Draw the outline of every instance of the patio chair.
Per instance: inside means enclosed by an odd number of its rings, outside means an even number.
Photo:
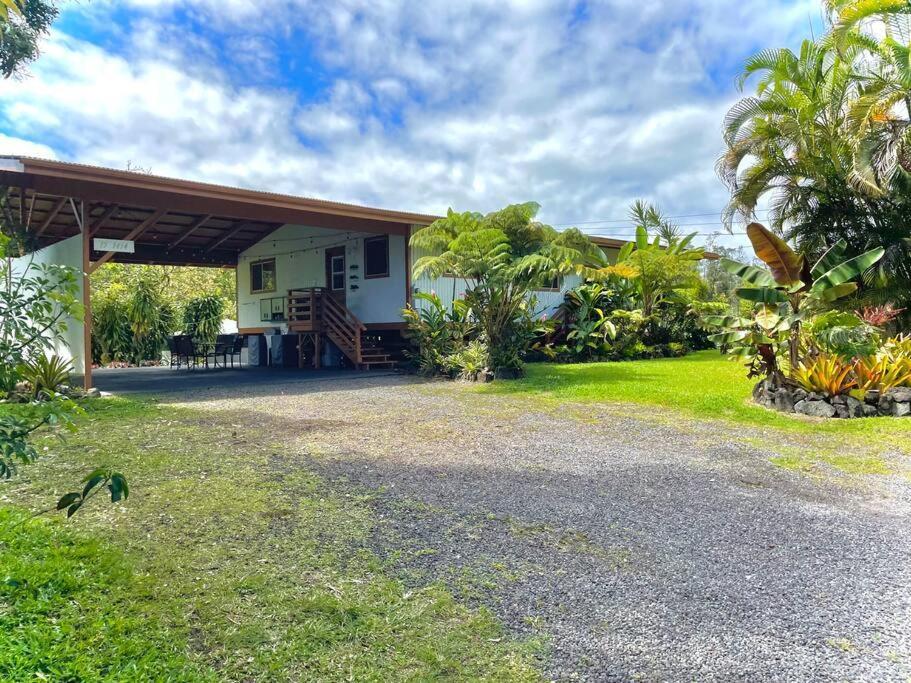
[[[228,335],[233,337],[233,342],[230,348],[227,352],[227,357],[230,357],[231,368],[234,368],[234,359],[237,357],[238,365],[242,367],[242,351],[244,344],[244,337],[239,334]]]
[[[170,368],[178,367],[178,370],[181,366],[181,357],[178,350],[178,336],[174,335],[167,339],[167,347],[170,357]]]
[[[218,358],[221,357],[223,362],[223,367],[227,367],[227,362],[228,356],[234,346],[234,335],[227,334],[225,335],[218,335],[214,344],[207,353],[207,359],[212,356],[215,367],[218,368]]]
[[[186,335],[180,335],[175,338],[178,358],[183,359],[189,369],[190,368],[195,367],[197,358],[193,343],[192,338]]]

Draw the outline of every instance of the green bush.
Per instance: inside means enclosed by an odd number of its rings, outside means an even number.
[[[183,316],[184,333],[190,335],[197,346],[213,345],[220,331],[224,313],[225,303],[221,297],[214,295],[192,298],[186,305]]]
[[[146,362],[158,362],[166,345],[168,336],[175,331],[176,316],[173,305],[167,300],[162,283],[147,275],[130,284],[129,290],[125,284],[110,287],[93,301],[93,360],[98,363],[127,362],[138,366]]]
[[[444,363],[447,368],[460,379],[475,381],[484,373],[488,371],[490,358],[487,346],[479,340],[474,340],[456,352],[445,357]]]
[[[36,399],[42,396],[46,397],[59,392],[62,385],[67,384],[72,370],[72,362],[57,355],[50,356],[40,355],[34,359],[26,361],[21,367],[20,372],[21,378],[29,384],[32,397]]]
[[[401,311],[407,326],[405,335],[413,347],[405,352],[421,374],[432,376],[449,373],[451,365],[448,360],[465,348],[467,338],[475,330],[469,319],[469,311],[464,300],[458,300],[454,302],[451,310],[447,311],[440,298],[435,292],[415,294],[415,299],[427,303],[418,309],[410,305]]]

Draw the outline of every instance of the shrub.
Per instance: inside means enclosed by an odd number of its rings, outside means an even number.
[[[415,298],[428,304],[419,308],[410,305],[401,311],[407,326],[405,335],[412,345],[412,349],[406,351],[406,355],[413,361],[421,374],[432,376],[446,373],[448,369],[447,359],[462,349],[472,328],[469,318],[469,311],[464,300],[455,301],[451,311],[447,311],[440,298],[435,292],[415,294]]]
[[[10,392],[19,380],[18,370],[25,361],[36,359],[52,349],[55,343],[63,340],[63,334],[67,329],[67,318],[82,319],[83,309],[77,298],[79,288],[75,270],[60,265],[41,265],[29,262],[15,273],[12,266],[12,254],[6,251],[10,241],[6,234],[0,234],[0,392]]]
[[[835,355],[821,354],[814,358],[804,361],[795,369],[794,378],[800,386],[809,392],[816,392],[831,396],[844,394],[857,386],[857,381],[852,372],[852,365]]]
[[[488,371],[489,353],[487,346],[478,340],[473,340],[463,348],[455,353],[448,355],[444,360],[444,365],[459,378],[472,381],[476,380],[484,373]]]
[[[854,313],[832,310],[811,318],[804,326],[804,332],[808,335],[810,344],[823,352],[840,356],[845,359],[873,355],[880,346],[879,334],[873,326],[867,324]]]
[[[23,380],[29,384],[33,398],[37,399],[43,395],[47,397],[59,392],[60,388],[68,382],[72,367],[72,362],[57,355],[50,356],[40,355],[34,359],[25,361],[20,370],[20,374]]]
[[[210,346],[214,344],[221,329],[224,310],[224,301],[221,297],[214,295],[193,298],[187,303],[184,310],[183,319],[184,332],[192,337],[194,344],[201,346]]]
[[[874,389],[884,392],[896,387],[911,385],[911,359],[900,357],[893,357],[887,354],[880,354],[874,357],[857,359],[852,366],[858,389],[862,394]]]
[[[93,345],[92,353],[94,362],[104,365],[118,360],[125,361],[131,357],[132,332],[128,315],[125,287],[111,289],[93,297],[92,307],[93,327],[92,341]]]

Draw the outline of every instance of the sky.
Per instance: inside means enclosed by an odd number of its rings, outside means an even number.
[[[0,154],[22,154],[119,168],[136,167],[161,175],[416,212],[491,211],[513,202],[538,201],[541,219],[560,228],[574,225],[592,234],[630,237],[629,205],[638,197],[653,202],[703,242],[723,229],[719,215],[728,195],[713,168],[723,148],[721,129],[724,113],[740,96],[735,81],[747,56],[766,47],[794,46],[820,28],[820,0],[468,0],[72,0],[61,4],[61,16],[25,78],[0,82]],[[739,234],[715,236],[715,244],[733,246],[745,240]]]

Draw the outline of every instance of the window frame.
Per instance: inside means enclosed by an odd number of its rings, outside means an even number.
[[[277,272],[276,259],[273,257],[253,261],[249,264],[250,268],[249,272],[250,278],[250,294],[254,294],[273,293],[277,291]],[[254,282],[253,271],[254,267],[259,266],[261,267],[267,264],[271,264],[272,276],[272,289],[254,289]],[[264,281],[261,274],[260,278],[262,285]]]
[[[555,287],[542,287],[536,288],[532,291],[539,292],[560,292],[563,290],[564,280],[563,276],[556,276],[554,280]]]
[[[346,281],[345,262],[346,259],[344,254],[330,255],[330,268],[329,275],[330,279],[329,286],[329,290],[334,292],[345,291],[347,283]],[[335,287],[335,280],[336,276],[340,276],[342,279],[342,285],[339,287]],[[336,271],[335,266],[337,262],[340,262],[342,266],[340,270]]]
[[[390,258],[389,235],[378,235],[363,239],[363,249],[364,279],[377,279],[390,277]],[[368,274],[367,269],[367,248],[368,242],[377,242],[381,240],[385,242],[385,272],[382,273]]]

